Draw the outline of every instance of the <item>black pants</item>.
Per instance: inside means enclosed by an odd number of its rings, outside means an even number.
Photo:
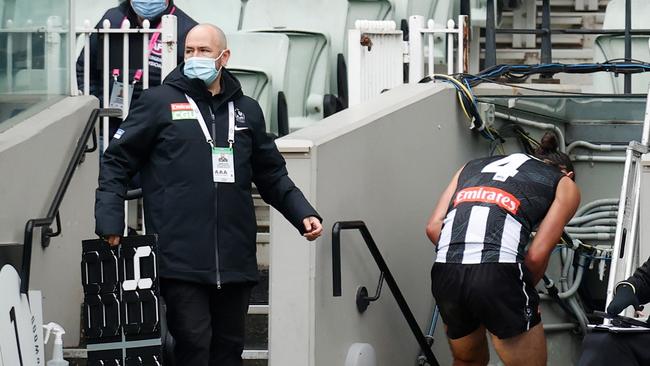
[[[624,333],[617,334],[606,332],[597,332],[595,331],[586,335],[583,341],[582,354],[578,364],[580,366],[608,366],[612,365],[621,366],[639,366],[650,365],[650,333]]]
[[[177,280],[160,278],[161,291],[167,307],[166,317],[169,330],[175,341],[174,355],[177,366],[242,366],[241,354],[244,348],[245,324],[252,284],[223,284],[221,289],[217,289],[216,285],[208,285]]]

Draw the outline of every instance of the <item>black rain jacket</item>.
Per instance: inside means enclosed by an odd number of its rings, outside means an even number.
[[[254,182],[263,199],[277,209],[302,233],[304,229],[302,220],[310,215],[321,218],[288,176],[284,160],[266,129],[263,114],[257,102],[242,93],[240,83],[227,70],[222,69],[222,93],[212,97],[202,80],[184,77],[182,63],[165,80],[163,85],[146,90],[133,105],[128,116],[104,153],[101,165],[95,205],[96,233],[101,236],[122,234],[124,227],[124,200],[129,180],[137,172],[141,173],[147,233],[158,235],[160,277],[164,277],[211,284],[258,281],[256,257],[256,222],[251,187]],[[188,104],[185,94],[189,95],[197,104],[212,136],[216,147],[227,147],[228,121],[228,101],[233,101],[237,117],[234,148],[235,172],[236,183],[213,183],[211,149],[196,119],[172,119],[172,105]]]
[[[101,38],[97,33],[93,33],[90,38],[90,60],[89,67],[90,93],[103,101],[103,34]],[[183,62],[185,38],[187,34],[197,23],[170,0],[169,5],[160,16],[150,21],[150,28],[158,28],[163,15],[167,15],[171,13],[177,17],[177,63]],[[102,28],[104,19],[110,20],[111,28],[120,28],[124,19],[128,19],[132,28],[140,28],[137,14],[133,11],[128,0],[116,7],[108,9],[94,28]],[[131,34],[129,38],[129,77],[126,79],[132,82],[137,69],[142,69],[143,44],[142,35]],[[111,34],[109,38],[110,53],[109,58],[109,74],[112,75],[113,69],[118,69],[120,73],[118,81],[122,82],[123,52],[123,35]],[[158,41],[152,50],[149,60],[149,86],[157,86],[161,84],[161,50],[160,35]],[[77,82],[80,90],[83,90],[84,51],[77,60]],[[142,89],[142,79],[134,87],[133,101],[138,98]],[[109,76],[109,95],[113,87],[113,78]],[[154,36],[150,34],[149,40]]]

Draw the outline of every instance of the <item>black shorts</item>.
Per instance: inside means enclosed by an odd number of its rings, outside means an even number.
[[[484,325],[489,332],[501,339],[509,338],[523,333],[540,323],[541,319],[538,311],[539,297],[532,283],[532,277],[524,264],[514,263],[455,264],[445,263],[435,263],[431,271],[432,291],[444,322],[447,326],[447,334],[450,339],[457,339],[467,335]]]

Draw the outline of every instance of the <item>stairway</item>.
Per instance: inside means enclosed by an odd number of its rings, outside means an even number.
[[[244,361],[244,366],[264,366],[268,365],[268,338],[269,290],[269,249],[270,235],[269,231],[270,219],[270,208],[262,199],[257,190],[253,194],[255,212],[257,219],[257,249],[258,265],[260,276],[260,281],[258,285],[253,288],[246,326],[246,343],[243,355]]]

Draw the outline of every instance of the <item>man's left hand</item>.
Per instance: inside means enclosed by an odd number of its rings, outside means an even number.
[[[305,229],[305,233],[303,235],[307,240],[312,241],[320,236],[322,232],[322,225],[319,219],[313,216],[309,216],[303,220],[303,224]]]

